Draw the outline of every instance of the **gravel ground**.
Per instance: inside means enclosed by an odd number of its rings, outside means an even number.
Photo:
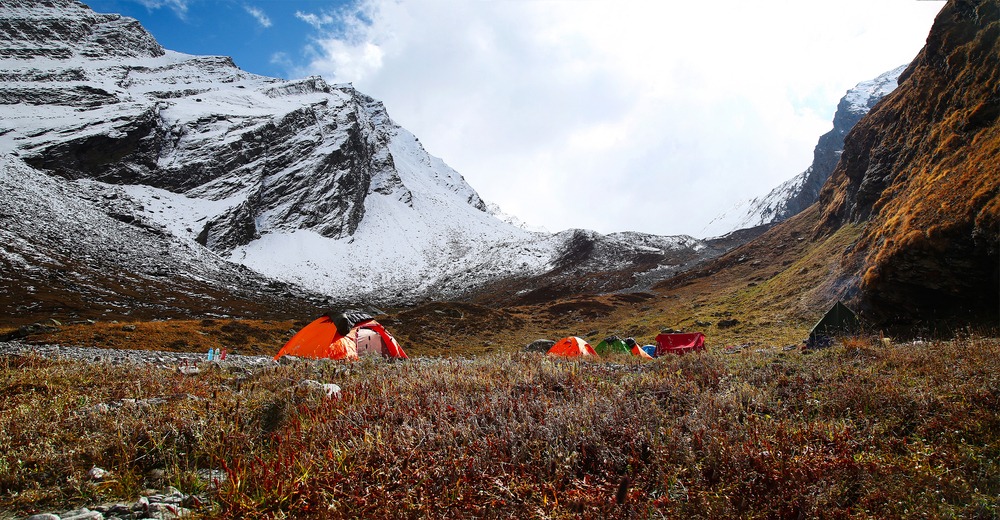
[[[88,362],[122,364],[152,364],[168,367],[175,367],[207,362],[207,353],[152,351],[154,350],[126,350],[54,345],[34,345],[16,341],[0,342],[0,356],[18,356],[37,355],[46,358]],[[249,369],[271,366],[276,362],[269,356],[250,356],[229,354],[225,360],[213,361],[213,363],[238,369],[242,368]]]

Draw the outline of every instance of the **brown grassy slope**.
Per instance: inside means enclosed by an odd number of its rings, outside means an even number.
[[[857,247],[843,256],[843,270],[859,279],[861,307],[882,321],[948,318],[997,324],[1000,302],[1000,93],[1000,3],[993,1],[949,1],[937,18],[924,48],[901,78],[899,88],[873,109],[847,137],[841,162],[819,197],[823,211],[821,232],[827,232],[847,223],[865,224]]]

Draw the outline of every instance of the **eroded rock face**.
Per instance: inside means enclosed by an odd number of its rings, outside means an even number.
[[[74,56],[93,57],[153,57],[162,56],[165,51],[148,32],[142,29],[136,20],[115,14],[97,14],[81,3],[53,0],[5,0],[0,6],[0,59],[25,59],[40,58],[67,59]]]
[[[67,186],[66,204],[80,203],[78,219],[50,215],[51,210],[32,212],[39,227],[81,232],[91,225],[153,234],[164,242],[164,249],[128,248],[135,260],[114,263],[110,251],[125,247],[96,232],[87,245],[87,278],[114,274],[115,264],[168,281],[186,274],[201,278],[197,262],[210,257],[209,271],[225,260],[262,275],[346,301],[406,302],[418,299],[468,297],[477,288],[501,286],[504,301],[542,285],[556,287],[543,295],[609,291],[653,283],[696,261],[719,253],[716,247],[690,237],[656,237],[626,233],[601,236],[592,232],[552,234],[530,231],[499,218],[457,172],[427,153],[417,138],[393,122],[382,104],[346,85],[329,85],[319,76],[291,81],[248,74],[226,57],[189,55],[161,49],[136,21],[114,15],[100,15],[71,0],[16,1],[0,3],[0,32],[10,38],[0,49],[0,161],[9,159],[25,181],[43,185],[45,194]],[[76,193],[77,187],[112,190],[120,203],[108,208]],[[0,203],[0,216],[15,222],[21,215],[7,214]],[[54,238],[46,247],[70,247]],[[0,280],[16,288],[18,280]]]
[[[884,97],[894,90],[898,78],[906,67],[901,67],[881,75],[870,81],[863,82],[849,92],[839,103],[833,121],[833,129],[820,137],[814,150],[814,161],[804,174],[801,189],[776,209],[774,221],[782,221],[799,213],[818,200],[821,189],[837,166],[844,148],[845,137],[864,116]]]
[[[867,223],[858,244],[844,255],[844,268],[860,277],[860,303],[869,316],[884,322],[958,318],[962,323],[977,319],[995,325],[1000,296],[1000,128],[1000,6],[996,1],[950,0],[936,19],[925,47],[900,78],[900,87],[876,107],[847,136],[842,160],[820,196],[824,219],[818,230],[823,233],[846,223]]]

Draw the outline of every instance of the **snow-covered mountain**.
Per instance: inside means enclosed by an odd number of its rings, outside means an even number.
[[[621,236],[572,231],[554,234],[526,229],[488,206],[457,172],[426,152],[416,137],[390,120],[384,105],[347,85],[332,85],[317,77],[288,81],[242,72],[229,58],[187,55],[163,49],[134,19],[96,12],[72,0],[4,0],[0,12],[0,155],[29,190],[57,183],[81,214],[105,214],[118,234],[122,225],[156,233],[167,242],[151,250],[133,246],[159,260],[174,256],[185,276],[215,279],[198,273],[212,271],[222,259],[262,275],[343,301],[397,302],[432,297],[457,297],[488,285],[563,276],[568,272],[599,272],[641,259],[642,271],[667,271],[720,251],[691,237]],[[66,224],[59,216],[35,211],[36,224],[56,227]],[[601,291],[619,289],[639,282],[637,278],[600,286]],[[15,197],[18,182],[8,178],[0,197]],[[90,263],[106,270],[115,264],[102,259]],[[111,192],[112,198],[86,196],[87,192]],[[100,256],[99,239],[94,240],[91,256]],[[589,246],[580,254],[581,232]],[[94,226],[109,227],[101,218]]]
[[[702,231],[701,236],[720,236],[734,231],[783,221],[802,211],[817,200],[821,188],[835,168],[843,151],[845,136],[876,103],[896,88],[898,79],[907,66],[903,65],[880,75],[874,79],[862,82],[849,90],[839,103],[833,121],[833,129],[820,137],[814,151],[814,160],[806,170],[776,187],[765,195],[741,202],[712,220]]]

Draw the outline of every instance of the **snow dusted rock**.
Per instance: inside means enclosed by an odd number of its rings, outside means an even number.
[[[763,196],[743,202],[712,220],[702,232],[702,236],[721,236],[733,231],[783,221],[801,212],[817,200],[821,188],[836,167],[844,148],[844,137],[876,103],[896,88],[898,79],[908,65],[903,65],[870,80],[859,83],[840,100],[833,121],[833,129],[820,137],[814,151],[814,162],[802,173],[786,181]]]
[[[0,160],[17,181],[0,187],[0,200],[23,198],[26,203],[0,215],[0,229],[11,229],[3,243],[24,244],[6,255],[13,264],[30,268],[43,263],[36,252],[59,252],[55,262],[89,267],[100,273],[140,273],[139,280],[98,280],[85,286],[140,286],[184,280],[217,286],[252,287],[295,295],[302,286],[341,302],[400,302],[461,296],[494,283],[550,275],[580,281],[580,274],[627,267],[631,271],[607,287],[577,287],[573,290],[615,290],[631,286],[636,263],[655,277],[666,276],[679,265],[710,252],[703,242],[687,237],[617,236],[575,230],[554,234],[526,229],[487,205],[460,174],[425,150],[416,137],[393,122],[382,103],[347,85],[332,85],[318,77],[284,80],[246,73],[226,57],[194,56],[162,49],[135,19],[96,13],[72,0],[17,0],[0,5],[6,40],[0,39]],[[59,236],[88,237],[79,255]],[[27,237],[40,227],[57,231],[45,241]],[[16,226],[18,220],[34,223],[31,229]],[[188,287],[181,287],[175,300],[183,300]]]
[[[108,475],[108,471],[98,467],[94,466],[88,472],[88,476],[93,480],[98,480],[98,481],[103,479]]]

